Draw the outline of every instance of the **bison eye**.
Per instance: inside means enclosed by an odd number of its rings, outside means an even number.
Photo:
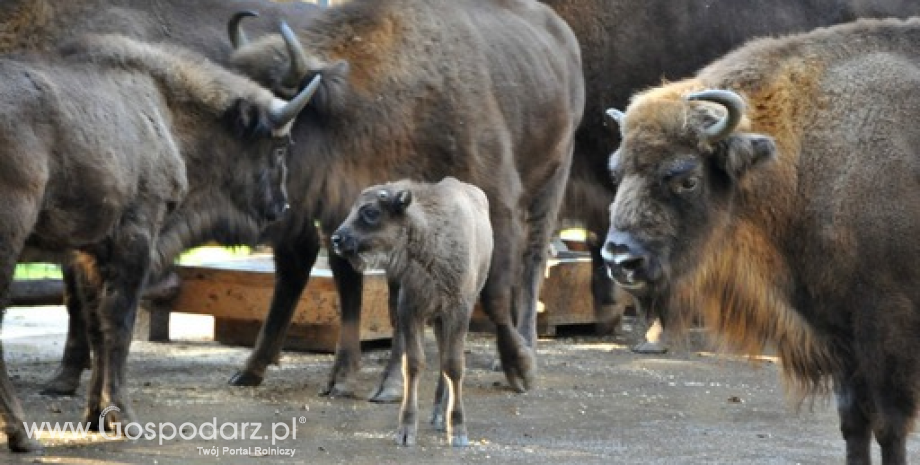
[[[699,176],[689,176],[681,177],[672,181],[671,185],[674,192],[678,194],[686,194],[694,191],[698,188],[700,181]]]
[[[368,207],[360,210],[360,215],[363,221],[369,225],[376,225],[380,218],[380,210],[372,207]]]

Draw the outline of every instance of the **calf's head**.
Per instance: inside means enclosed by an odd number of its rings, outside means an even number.
[[[388,264],[394,251],[405,246],[408,220],[407,210],[412,201],[412,192],[404,187],[394,184],[371,186],[360,194],[347,217],[330,238],[333,251],[349,261],[355,269],[362,271],[369,268],[381,268]]]
[[[627,290],[637,295],[646,297],[665,292],[670,283],[689,273],[704,254],[719,253],[717,242],[720,234],[731,222],[739,188],[751,171],[775,155],[775,145],[771,137],[739,131],[746,125],[743,100],[739,95],[727,90],[708,90],[684,96],[666,87],[638,95],[625,114],[613,109],[607,113],[619,123],[623,137],[621,146],[610,158],[611,174],[618,185],[616,197],[610,208],[610,227],[602,252],[611,277]]]

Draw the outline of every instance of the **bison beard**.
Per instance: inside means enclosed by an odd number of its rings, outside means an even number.
[[[849,464],[870,464],[870,443],[874,434],[885,464],[907,463],[906,441],[920,404],[920,285],[920,248],[920,167],[918,163],[920,96],[916,91],[920,75],[920,18],[907,20],[863,20],[802,35],[754,41],[701,70],[696,77],[636,94],[622,119],[623,142],[612,166],[622,183],[611,207],[611,225],[604,251],[612,274],[628,285],[657,295],[669,306],[676,321],[699,314],[730,345],[754,354],[769,344],[777,348],[788,385],[801,397],[834,391]],[[652,266],[664,271],[659,274],[647,272]]]

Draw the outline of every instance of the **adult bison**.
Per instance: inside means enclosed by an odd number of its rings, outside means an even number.
[[[435,181],[449,175],[482,188],[489,198],[496,251],[482,297],[483,307],[496,324],[500,358],[508,381],[515,390],[525,391],[533,382],[536,302],[548,246],[569,172],[573,132],[580,119],[584,98],[579,47],[568,26],[547,7],[535,1],[442,0],[421,2],[406,0],[356,0],[322,11],[311,25],[281,37],[272,35],[239,47],[232,60],[239,69],[279,92],[290,92],[292,83],[323,75],[323,83],[298,124],[308,136],[299,146],[289,185],[294,209],[271,233],[277,273],[274,298],[252,355],[231,383],[248,385],[261,383],[268,363],[277,357],[294,309],[319,250],[312,238],[315,217],[328,235],[342,222],[363,187],[396,179]],[[327,394],[351,394],[360,358],[359,336],[360,292],[341,292],[342,330]],[[394,400],[402,396],[401,376],[397,368],[402,340],[396,337],[392,358],[374,400]],[[330,262],[339,290],[360,288],[362,276],[340,257],[331,255]],[[297,51],[291,60],[288,48]]]
[[[607,161],[610,153],[618,146],[620,136],[604,123],[603,111],[611,106],[623,109],[632,93],[671,80],[683,78],[750,38],[798,32],[866,17],[906,16],[920,14],[920,2],[900,0],[752,0],[741,2],[733,0],[540,0],[555,10],[571,27],[581,46],[587,95],[584,118],[575,135],[575,152],[562,214],[564,218],[580,220],[597,240],[588,240],[594,268],[592,283],[595,311],[600,331],[607,332],[617,328],[624,305],[618,305],[615,289],[607,274],[599,251],[609,223],[608,208],[614,197],[616,187],[607,174]]]
[[[1,59],[0,129],[0,190],[5,194],[0,216],[0,296],[6,298],[17,260],[25,249],[74,254],[74,270],[81,285],[81,303],[89,322],[89,340],[93,350],[93,373],[84,419],[97,427],[133,417],[124,391],[125,365],[138,297],[150,269],[174,258],[155,248],[163,225],[186,223],[202,203],[222,204],[260,224],[277,219],[288,207],[285,189],[285,163],[293,117],[305,106],[316,85],[312,85],[288,104],[260,86],[177,47],[158,47],[121,36],[88,36],[66,47],[60,59],[42,56]],[[0,358],[0,410],[11,450],[24,451],[38,447],[25,432],[22,411]],[[101,417],[113,405],[117,410]]]
[[[299,2],[277,3],[265,0],[86,0],[55,1],[49,0],[5,0],[0,3],[0,52],[7,53],[27,52],[53,54],[61,43],[87,33],[117,33],[143,40],[172,43],[187,47],[218,63],[226,63],[233,49],[227,41],[227,20],[241,9],[258,10],[263,20],[251,25],[253,34],[277,31],[277,23],[284,18],[299,27],[307,24],[319,9],[314,5]],[[213,241],[231,245],[257,243],[261,227],[251,219],[222,203],[210,203],[194,210],[195,218],[190,218],[180,227],[169,227],[161,237],[159,249],[170,251],[166,255],[171,257],[175,251]],[[61,366],[43,389],[44,393],[70,395],[78,388],[82,370],[89,365],[90,350],[85,335],[85,322],[77,299],[71,298],[76,292],[73,274],[65,263],[64,276],[67,292],[67,307],[70,318],[68,335]],[[299,127],[294,127],[295,139],[303,139],[303,135],[296,134]],[[318,244],[320,239],[316,235],[312,240]]]
[[[885,464],[906,464],[906,437],[914,419],[920,392],[920,265],[920,135],[916,124],[920,117],[920,18],[907,20],[865,20],[787,38],[756,40],[701,70],[695,77],[637,94],[621,118],[623,142],[610,163],[620,187],[611,208],[611,225],[603,251],[612,275],[623,287],[657,296],[666,309],[682,311],[664,314],[668,322],[680,321],[696,312],[730,343],[752,353],[773,344],[781,357],[786,380],[802,394],[819,394],[834,387],[849,464],[870,463],[870,441],[874,432]]]

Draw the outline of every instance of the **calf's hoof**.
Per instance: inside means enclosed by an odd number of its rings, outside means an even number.
[[[52,379],[47,382],[39,392],[43,395],[58,396],[73,396],[79,387],[80,381],[80,372],[75,375],[62,372],[58,372]]]
[[[464,434],[465,435],[456,435],[450,438],[450,443],[452,447],[469,447],[469,441],[468,436]]]
[[[92,431],[121,431],[123,435],[129,423],[136,422],[136,418],[131,408],[120,402],[118,403],[109,405],[104,408],[97,406],[87,407],[84,413],[83,422],[88,424],[88,429]]]
[[[235,386],[246,387],[251,387],[260,386],[264,379],[262,376],[254,374],[250,372],[242,371],[238,371],[229,380],[228,384]]]
[[[536,374],[535,363],[535,356],[533,350],[523,347],[519,351],[516,358],[513,363],[502,363],[506,378],[511,388],[518,393],[522,393],[526,392],[534,387]]]
[[[400,426],[396,434],[396,444],[399,446],[416,446],[416,440],[417,432],[416,428],[408,426]]]
[[[434,429],[438,431],[443,432],[447,430],[446,423],[446,419],[445,414],[441,411],[436,410],[436,411],[432,413],[431,421],[430,422]]]

